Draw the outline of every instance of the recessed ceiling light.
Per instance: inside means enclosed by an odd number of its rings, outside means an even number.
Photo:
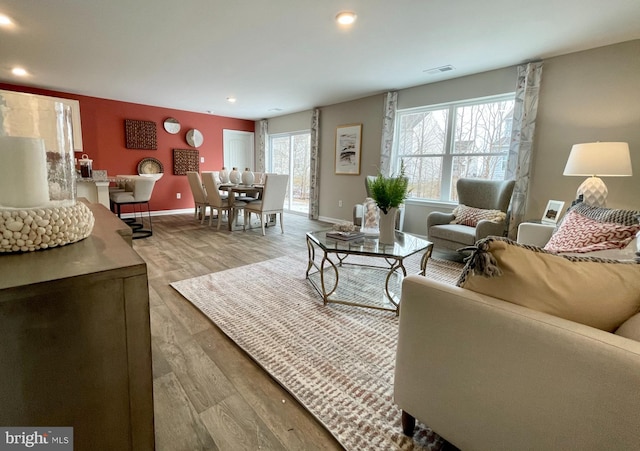
[[[284,110],[282,108],[274,107],[276,108],[272,108],[267,111],[271,112],[280,112]]]
[[[10,17],[6,16],[7,15],[0,14],[0,26],[8,26],[13,24],[13,22]]]
[[[230,103],[234,103],[238,100],[234,97],[227,97],[226,100]]]
[[[28,74],[26,70],[20,67],[14,67],[11,72],[12,72],[13,75],[20,76],[25,76]]]
[[[344,25],[349,25],[354,23],[357,17],[357,16],[354,12],[350,11],[343,11],[339,13],[338,13],[336,17],[336,20],[339,24]]]

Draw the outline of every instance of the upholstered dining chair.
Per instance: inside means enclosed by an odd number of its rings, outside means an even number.
[[[194,217],[197,219],[201,219],[201,224],[203,224],[206,216],[206,209],[208,205],[206,193],[202,183],[203,183],[199,173],[192,171],[187,171],[187,176],[194,201],[195,206]]]
[[[265,177],[264,188],[260,199],[249,203],[244,208],[244,224],[243,228],[246,232],[247,225],[250,225],[250,216],[252,212],[259,216],[262,230],[262,236],[266,235],[265,230],[268,215],[274,215],[279,214],[281,228],[281,232],[284,233],[283,220],[283,216],[284,202],[288,185],[289,175],[285,174],[267,174]]]
[[[129,205],[133,205],[133,213],[134,217],[126,221],[133,230],[133,239],[145,238],[152,235],[152,223],[149,204],[156,181],[155,179],[142,176],[130,176],[128,182],[133,190],[129,191],[123,191],[110,193],[110,202],[111,210],[115,212],[120,219],[121,217],[122,206]],[[148,223],[148,228],[144,229],[144,218],[141,209],[138,213],[136,205],[146,205],[147,209]]]
[[[427,233],[429,241],[434,242],[434,249],[443,249],[455,251],[468,246],[472,246],[480,239],[490,236],[503,236],[506,232],[508,224],[508,211],[515,184],[515,180],[496,181],[481,179],[462,178],[456,182],[459,204],[453,213],[435,212],[430,213],[427,218]]]
[[[222,213],[226,211],[228,218],[228,227],[230,231],[232,229],[232,225],[236,218],[238,209],[244,208],[247,204],[239,200],[235,199],[231,196],[227,198],[222,198],[215,180],[214,174],[210,172],[205,172],[201,174],[205,189],[207,204],[210,208],[209,225],[210,227],[212,225],[213,211],[217,210],[217,230],[221,229],[220,228],[222,217]]]

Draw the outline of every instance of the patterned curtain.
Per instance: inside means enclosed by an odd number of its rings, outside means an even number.
[[[392,147],[393,143],[395,120],[397,108],[397,104],[398,92],[387,92],[385,99],[384,114],[383,118],[381,147],[380,164],[380,172],[386,176],[390,176],[392,171],[391,166]]]
[[[518,66],[518,73],[511,141],[509,151],[505,179],[515,179],[516,182],[511,203],[508,236],[512,239],[516,238],[518,225],[524,220],[530,179],[533,143],[543,62],[533,62]]]
[[[258,147],[256,151],[256,156],[255,167],[254,171],[259,172],[265,172],[266,168],[266,152],[268,140],[268,119],[262,119],[259,124],[258,139]]]
[[[317,107],[313,112],[311,122],[311,127],[310,131],[311,137],[310,173],[310,201],[308,218],[313,219],[319,219],[319,162],[319,153],[320,111]]]

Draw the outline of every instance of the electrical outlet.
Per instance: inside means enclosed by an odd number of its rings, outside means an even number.
[[[181,199],[181,193],[176,193],[176,199]]]
[[[205,158],[204,157],[200,157],[200,163],[204,163],[205,162]]]
[[[344,201],[340,200],[338,201],[338,205],[340,208],[343,207],[343,202]]]

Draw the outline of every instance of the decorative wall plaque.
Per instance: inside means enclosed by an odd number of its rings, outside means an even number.
[[[126,148],[131,149],[146,149],[157,150],[157,138],[156,123],[152,121],[146,121],[125,119],[125,140]]]
[[[187,172],[192,171],[199,172],[199,151],[190,149],[173,149],[173,175],[186,175]]]

